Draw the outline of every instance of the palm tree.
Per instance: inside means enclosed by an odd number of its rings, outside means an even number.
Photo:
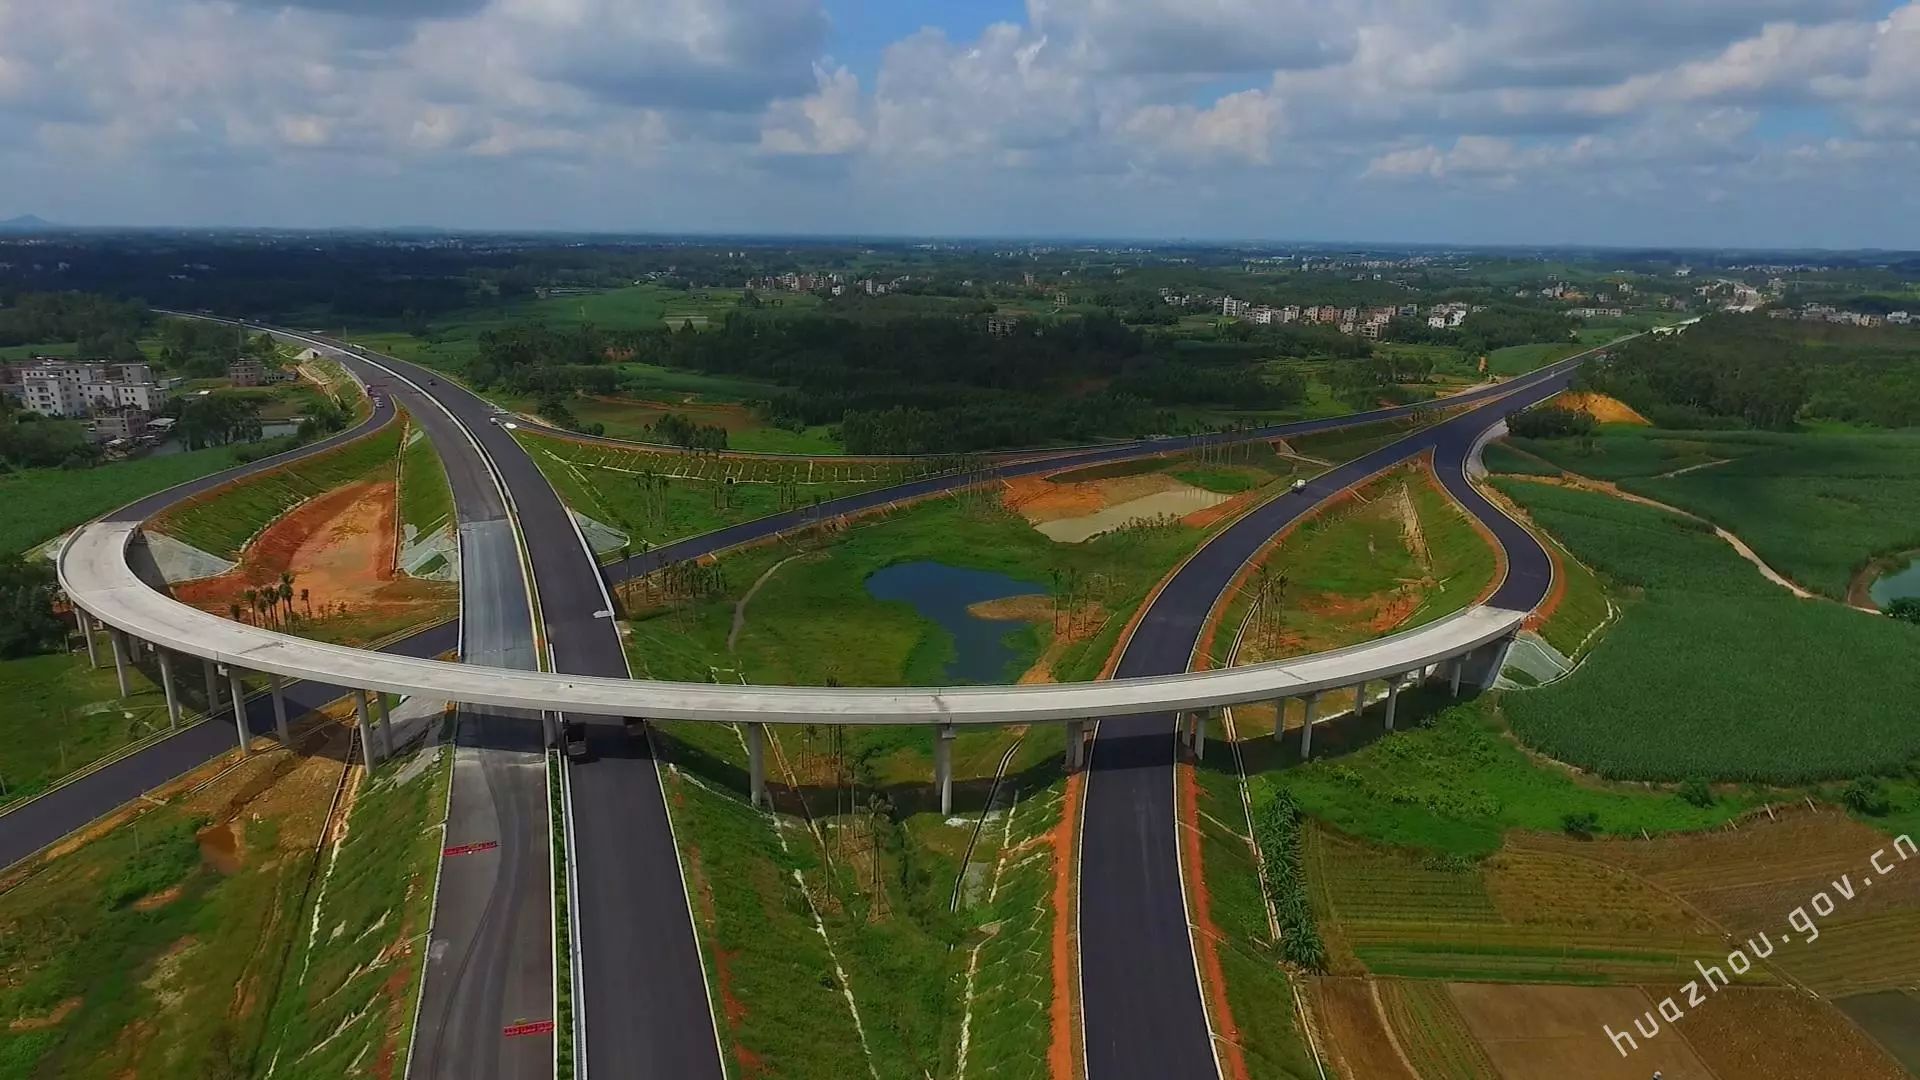
[[[242,598],[246,606],[250,612],[257,612],[259,608],[259,594],[257,589],[250,587],[243,590],[242,594]]]
[[[310,590],[304,587],[299,590],[299,598],[309,618],[312,618],[312,608],[310,598]]]
[[[278,600],[285,611],[285,617],[290,621],[294,614],[292,603],[295,592],[292,582],[294,577],[289,573],[283,573],[276,591]]]
[[[236,601],[229,603],[228,608],[232,621],[243,621],[242,616],[242,607],[240,603]]]

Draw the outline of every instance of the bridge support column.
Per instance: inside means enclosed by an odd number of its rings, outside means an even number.
[[[130,691],[127,672],[128,655],[128,640],[122,632],[116,629],[109,629],[109,638],[115,669],[119,696],[123,699],[130,695]]]
[[[935,779],[939,790],[940,810],[943,817],[952,814],[952,744],[956,731],[952,724],[941,724],[937,730],[934,751]]]
[[[76,613],[80,629],[85,642],[90,668],[97,670],[100,666],[97,652],[92,619],[90,615],[76,609]]]
[[[376,762],[376,748],[374,744],[369,721],[369,704],[367,691],[357,689],[353,692],[358,732],[365,764],[370,769]]]
[[[277,739],[285,747],[291,749],[292,746],[281,677],[277,674],[269,673],[268,677]]]
[[[1390,732],[1394,730],[1397,696],[1404,676],[1395,675],[1387,680],[1387,691],[1384,726],[1386,731]]]
[[[1466,660],[1465,655],[1455,657],[1450,661],[1449,688],[1452,697],[1458,697]]]
[[[1284,723],[1286,708],[1290,698],[1281,698],[1274,701],[1275,714],[1275,728],[1272,739],[1277,743],[1283,742],[1284,736]]]
[[[245,702],[245,691],[241,681],[242,670],[234,665],[228,665],[228,671],[232,711],[240,750],[243,757],[250,753],[250,733],[247,722]]]
[[[154,650],[159,669],[169,720],[170,730],[177,730],[181,719],[181,710],[173,673],[171,653],[167,649],[156,646]]]
[[[1302,761],[1307,761],[1310,755],[1312,733],[1320,694],[1316,692],[1302,698],[1304,713],[1300,754]]]
[[[203,659],[203,665],[207,698],[206,716],[210,717],[218,710],[220,699],[220,687],[216,663],[210,659]]]
[[[1192,714],[1191,750],[1194,760],[1198,762],[1203,759],[1205,746],[1208,715],[1207,710],[1199,710]]]
[[[394,744],[390,721],[390,709],[385,692],[374,692],[373,698],[377,719],[376,729],[383,759],[392,756],[394,752]]]
[[[1517,637],[1517,632],[1497,639],[1483,647],[1488,651],[1488,662],[1479,686],[1483,689],[1491,689],[1499,678],[1504,668],[1505,662]]]
[[[1085,748],[1086,720],[1068,720],[1065,725],[1066,735],[1065,769],[1069,774],[1079,772],[1085,765]]]
[[[769,803],[765,783],[764,744],[765,736],[763,723],[749,721],[745,723],[745,739],[748,755],[750,794],[750,804],[757,808]]]

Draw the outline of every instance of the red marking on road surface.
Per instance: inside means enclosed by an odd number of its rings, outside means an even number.
[[[555,1022],[551,1020],[524,1022],[508,1026],[503,1029],[504,1036],[509,1038],[533,1035],[551,1034],[555,1029]]]
[[[451,857],[495,849],[499,846],[497,840],[451,846],[443,849],[443,857]]]

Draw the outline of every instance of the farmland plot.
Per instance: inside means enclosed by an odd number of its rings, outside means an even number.
[[[1516,735],[1549,755],[1611,778],[1679,780],[1690,776],[1783,783],[1846,777],[1896,768],[1920,753],[1920,727],[1912,724],[1912,703],[1920,700],[1920,668],[1910,663],[1920,646],[1920,628],[1829,604],[1797,600],[1770,583],[1712,534],[1671,514],[1598,494],[1518,481],[1501,481],[1500,486],[1581,559],[1619,585],[1645,590],[1579,670],[1548,687],[1510,695],[1502,702]]]
[[[1423,1080],[1478,1080],[1495,1075],[1493,1063],[1481,1046],[1442,983],[1395,979],[1374,980],[1373,984],[1395,1038]]]
[[[1726,929],[1737,941],[1766,932],[1777,945],[1769,962],[1818,993],[1834,996],[1912,985],[1920,973],[1920,859],[1899,860],[1888,837],[1839,813],[1802,811],[1779,814],[1779,821],[1753,820],[1736,830],[1641,841],[1578,842],[1544,835],[1516,840],[1526,850],[1563,852],[1577,850],[1582,856],[1627,870],[1680,899]],[[1820,920],[1818,941],[1788,940],[1790,912],[1807,906],[1822,892],[1835,902],[1834,914]],[[1880,864],[1898,867],[1892,874],[1875,873],[1871,857],[1884,850]]]
[[[1329,937],[1359,967],[1376,975],[1513,982],[1622,983],[1684,982],[1695,958],[1725,957],[1719,935],[1654,890],[1626,875],[1614,875],[1598,898],[1589,890],[1605,875],[1569,856],[1497,856],[1482,863],[1441,856],[1423,856],[1369,845],[1316,826],[1308,850],[1308,876],[1320,886],[1316,901],[1322,924],[1337,928]],[[1565,894],[1569,899],[1557,904],[1534,903],[1536,898]],[[1756,969],[1749,981],[1772,981],[1769,975]]]

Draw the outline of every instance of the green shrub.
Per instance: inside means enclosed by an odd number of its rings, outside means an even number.
[[[1689,779],[1682,784],[1679,794],[1683,800],[1697,807],[1708,808],[1714,804],[1715,798],[1709,785],[1704,778],[1695,777]]]
[[[1598,814],[1592,810],[1582,812],[1569,812],[1563,815],[1561,820],[1563,829],[1569,835],[1582,839],[1589,839],[1599,831],[1599,823]]]
[[[1891,808],[1890,801],[1881,783],[1872,777],[1860,777],[1851,782],[1843,792],[1842,801],[1850,811],[1876,817],[1887,815]]]
[[[200,858],[196,835],[203,822],[203,818],[175,824],[154,837],[141,837],[137,852],[119,867],[108,880],[103,890],[103,900],[109,908],[118,908],[178,883],[198,864]]]

